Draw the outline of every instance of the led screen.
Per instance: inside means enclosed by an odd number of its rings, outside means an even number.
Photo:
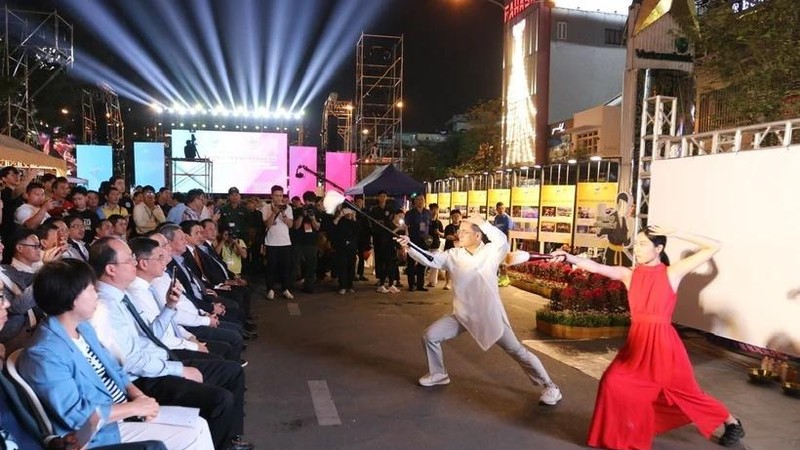
[[[148,185],[152,186],[157,190],[161,187],[166,186],[164,173],[164,144],[151,142],[134,142],[134,163],[135,171],[134,184],[140,186],[144,186]]]
[[[307,172],[303,171],[303,177],[299,178],[295,177],[297,166],[304,165],[313,171],[317,171],[317,147],[307,147],[293,146],[289,148],[289,170],[290,174],[289,185],[289,192],[291,196],[302,196],[305,191],[315,191],[316,187],[316,178]]]
[[[326,152],[326,178],[346,190],[355,184],[355,162],[356,158],[354,153],[340,152]],[[330,184],[326,184],[326,189],[334,189]]]
[[[78,177],[86,179],[88,188],[95,190],[99,188],[101,182],[109,180],[113,173],[112,147],[107,145],[77,145],[76,151],[77,157]]]
[[[172,158],[184,158],[184,148],[194,135],[198,157],[208,159],[212,162],[212,173],[210,186],[203,187],[204,173],[201,162],[179,161],[175,163],[176,173],[187,174],[183,182],[173,188],[182,191],[198,187],[210,192],[226,192],[232,186],[238,187],[241,193],[267,193],[272,185],[287,186],[287,135],[275,133],[239,132],[199,130],[191,134],[189,130],[176,129],[172,131]]]

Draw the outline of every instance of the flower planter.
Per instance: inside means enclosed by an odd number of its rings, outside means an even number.
[[[626,336],[628,331],[629,327],[625,326],[587,327],[580,327],[557,324],[553,324],[541,320],[537,318],[536,323],[536,329],[545,334],[555,338],[570,339],[593,339],[622,337]]]
[[[543,286],[537,283],[523,280],[516,278],[512,278],[512,285],[518,288],[541,296],[546,298],[550,298],[552,294],[552,288],[550,287]]]

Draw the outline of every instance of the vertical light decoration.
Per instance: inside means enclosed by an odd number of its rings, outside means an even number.
[[[531,91],[528,80],[528,65],[526,61],[525,34],[527,19],[523,19],[512,27],[512,47],[508,85],[506,96],[506,103],[507,107],[505,118],[506,123],[504,140],[506,145],[506,150],[503,161],[504,165],[518,165],[535,162],[535,131],[534,127],[536,112]]]

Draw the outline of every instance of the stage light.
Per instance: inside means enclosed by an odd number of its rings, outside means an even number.
[[[60,110],[61,114],[66,115],[70,114],[69,113],[69,110],[65,108],[63,108]]]
[[[256,125],[258,126],[255,126],[255,129],[258,130],[260,129],[260,126]]]
[[[182,127],[184,126],[184,123],[179,123],[179,126]]]
[[[216,123],[214,126],[215,129],[218,129],[219,127],[218,123],[217,125]]]
[[[202,128],[206,128],[206,124],[202,124]]]
[[[245,130],[248,128],[246,127],[248,126],[244,125],[243,124],[242,129],[246,129]]]
[[[402,109],[404,106],[404,104],[402,100],[396,103],[396,107]]]
[[[221,128],[224,129],[226,128],[226,125],[221,125]]]
[[[347,104],[345,107],[346,110],[348,111],[352,111],[354,108],[352,104]]]
[[[294,114],[294,118],[295,120],[299,120],[302,116],[303,114],[300,112]]]
[[[240,129],[240,126],[238,125],[235,126],[236,129]]]
[[[369,129],[366,129],[366,128],[362,130],[362,134],[365,135],[369,134]]]

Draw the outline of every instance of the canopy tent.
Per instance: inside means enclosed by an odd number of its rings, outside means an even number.
[[[425,185],[415,180],[391,164],[388,165],[376,168],[373,172],[354,186],[346,190],[345,195],[365,195],[372,196],[381,191],[385,191],[390,195],[404,195],[425,193]]]
[[[67,171],[66,163],[63,159],[50,156],[20,141],[5,135],[0,135],[0,167],[9,166],[14,166],[20,168],[32,168],[53,171],[59,176],[65,175]]]

